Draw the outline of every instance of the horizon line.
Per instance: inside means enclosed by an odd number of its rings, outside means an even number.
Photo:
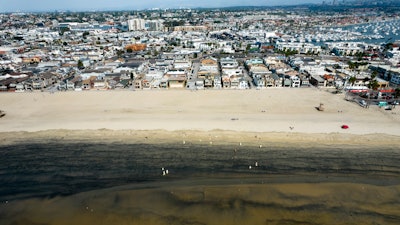
[[[167,8],[157,7],[152,7],[140,9],[126,9],[130,7],[123,6],[114,8],[105,9],[59,9],[37,10],[30,10],[0,11],[1,14],[22,13],[49,13],[72,12],[76,13],[83,12],[108,12],[112,11],[114,12],[121,11],[119,12],[130,11],[147,11],[170,10],[182,10],[186,9],[195,10],[219,9],[242,8],[274,8],[287,7],[310,6],[321,6],[324,4],[318,3],[302,3],[300,4],[289,4],[267,5],[236,5],[220,7],[192,7],[180,6]]]

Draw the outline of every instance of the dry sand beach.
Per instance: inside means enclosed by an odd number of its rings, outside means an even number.
[[[336,95],[327,90],[311,89],[276,89],[239,91],[235,90],[212,90],[202,91],[172,90],[138,91],[109,91],[61,92],[52,94],[44,92],[26,93],[1,93],[0,98],[0,107],[8,114],[0,120],[0,131],[3,143],[21,139],[46,138],[87,139],[92,140],[100,136],[102,140],[117,140],[149,143],[151,138],[153,142],[162,141],[176,142],[201,140],[219,142],[248,142],[253,145],[265,145],[271,143],[282,143],[287,144],[297,142],[313,145],[328,144],[342,144],[357,145],[362,144],[382,146],[382,145],[395,146],[400,143],[400,108],[398,107],[391,111],[386,111],[375,106],[365,109],[352,102],[344,100],[344,94]],[[324,112],[316,110],[320,103],[324,104]],[[349,125],[350,129],[340,129],[343,124]]]
[[[365,109],[353,103],[344,100],[344,95],[335,95],[319,89],[269,89],[267,90],[252,90],[240,91],[236,90],[196,91],[175,91],[171,90],[163,91],[116,91],[104,92],[100,91],[47,93],[1,93],[0,98],[0,106],[7,114],[1,121],[0,132],[25,131],[29,132],[60,129],[73,130],[95,130],[100,129],[123,130],[165,130],[169,131],[186,130],[208,131],[217,129],[222,130],[253,132],[270,132],[321,133],[328,134],[333,133],[356,134],[383,134],[396,135],[400,134],[400,112],[398,108],[391,111],[386,111],[375,106]],[[325,107],[325,112],[320,112],[315,109],[322,102]],[[351,129],[343,130],[339,127],[343,124],[348,124]]]
[[[386,111],[375,106],[366,109],[344,99],[344,95],[335,95],[325,90],[309,89],[225,90],[190,91],[184,90],[59,92],[52,94],[44,92],[26,93],[0,93],[0,109],[7,113],[0,121],[0,151],[4,160],[16,160],[14,168],[6,162],[0,167],[1,177],[11,184],[17,177],[7,176],[7,169],[42,171],[39,181],[44,183],[59,182],[60,175],[48,177],[60,163],[72,161],[67,169],[70,176],[75,177],[74,167],[86,166],[85,160],[105,168],[95,179],[108,177],[107,171],[119,167],[130,168],[130,163],[140,166],[154,164],[158,174],[161,164],[171,160],[171,175],[143,183],[117,183],[97,189],[91,189],[62,196],[55,196],[2,200],[0,207],[0,224],[224,224],[400,224],[400,218],[400,149],[400,109]],[[37,164],[50,157],[40,158],[42,154],[66,156],[56,158],[55,165],[46,162],[48,169],[37,166],[22,165],[33,157]],[[70,146],[66,151],[25,150],[30,143],[41,147],[48,144],[60,148],[64,145]],[[130,146],[153,146],[165,146],[153,152],[149,147],[147,154],[141,155],[134,151],[128,152]],[[246,167],[257,159],[261,165],[258,172],[252,172]],[[205,168],[201,174],[184,172],[184,168]],[[11,153],[21,148],[26,156],[18,158]],[[322,112],[315,109],[322,102],[326,109]],[[164,149],[170,149],[176,156],[167,154]],[[349,125],[350,129],[340,129],[343,124]],[[92,147],[89,143],[101,143]],[[78,151],[70,147],[80,146]],[[218,173],[218,168],[227,169]]]

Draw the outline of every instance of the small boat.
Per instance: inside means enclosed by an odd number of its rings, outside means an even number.
[[[349,129],[349,126],[344,124],[344,125],[341,126],[342,129]]]

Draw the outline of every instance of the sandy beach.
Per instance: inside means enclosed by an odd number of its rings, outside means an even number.
[[[3,164],[0,176],[17,190],[14,200],[2,200],[0,206],[0,225],[33,224],[322,224],[399,224],[400,188],[398,163],[400,139],[400,108],[389,111],[373,106],[366,109],[326,90],[311,89],[224,90],[190,91],[184,90],[59,92],[52,94],[44,92],[26,93],[0,93],[0,108],[8,114],[0,119],[0,151],[8,164]],[[37,198],[16,198],[25,195],[22,185],[35,184],[40,193],[49,193],[53,197]],[[134,172],[142,176],[157,177],[153,182],[131,183],[126,179],[136,179]],[[160,168],[166,164],[170,166],[172,175],[163,180]],[[73,186],[79,188],[85,184],[99,185],[82,192],[71,190]],[[56,187],[67,196],[53,196],[51,187]],[[13,198],[13,188],[3,187],[8,197]],[[256,160],[261,166],[256,170],[249,170]],[[315,109],[322,102],[326,109],[322,112]],[[134,146],[147,146],[145,151]],[[340,129],[346,123],[350,129]],[[191,167],[196,172],[185,172]],[[145,169],[154,164],[154,169]]]
[[[206,132],[214,130],[245,132],[278,133],[324,134],[350,134],[361,135],[382,134],[399,136],[400,132],[400,112],[398,107],[390,111],[386,111],[375,106],[366,109],[359,106],[355,103],[344,100],[344,94],[336,95],[327,90],[309,88],[305,89],[275,89],[238,91],[240,90],[214,90],[198,91],[176,90],[130,91],[98,91],[76,92],[62,92],[51,94],[46,92],[24,93],[0,93],[0,108],[8,114],[0,120],[0,132],[60,130],[97,130],[102,129],[147,131],[152,130],[181,131],[185,130]],[[321,112],[315,109],[320,103],[324,103],[325,111]],[[340,127],[344,124],[349,125],[350,129],[345,130]]]

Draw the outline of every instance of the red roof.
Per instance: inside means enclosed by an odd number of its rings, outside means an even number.
[[[393,89],[382,89],[380,90],[379,91],[379,92],[384,93],[393,93],[396,91]]]

